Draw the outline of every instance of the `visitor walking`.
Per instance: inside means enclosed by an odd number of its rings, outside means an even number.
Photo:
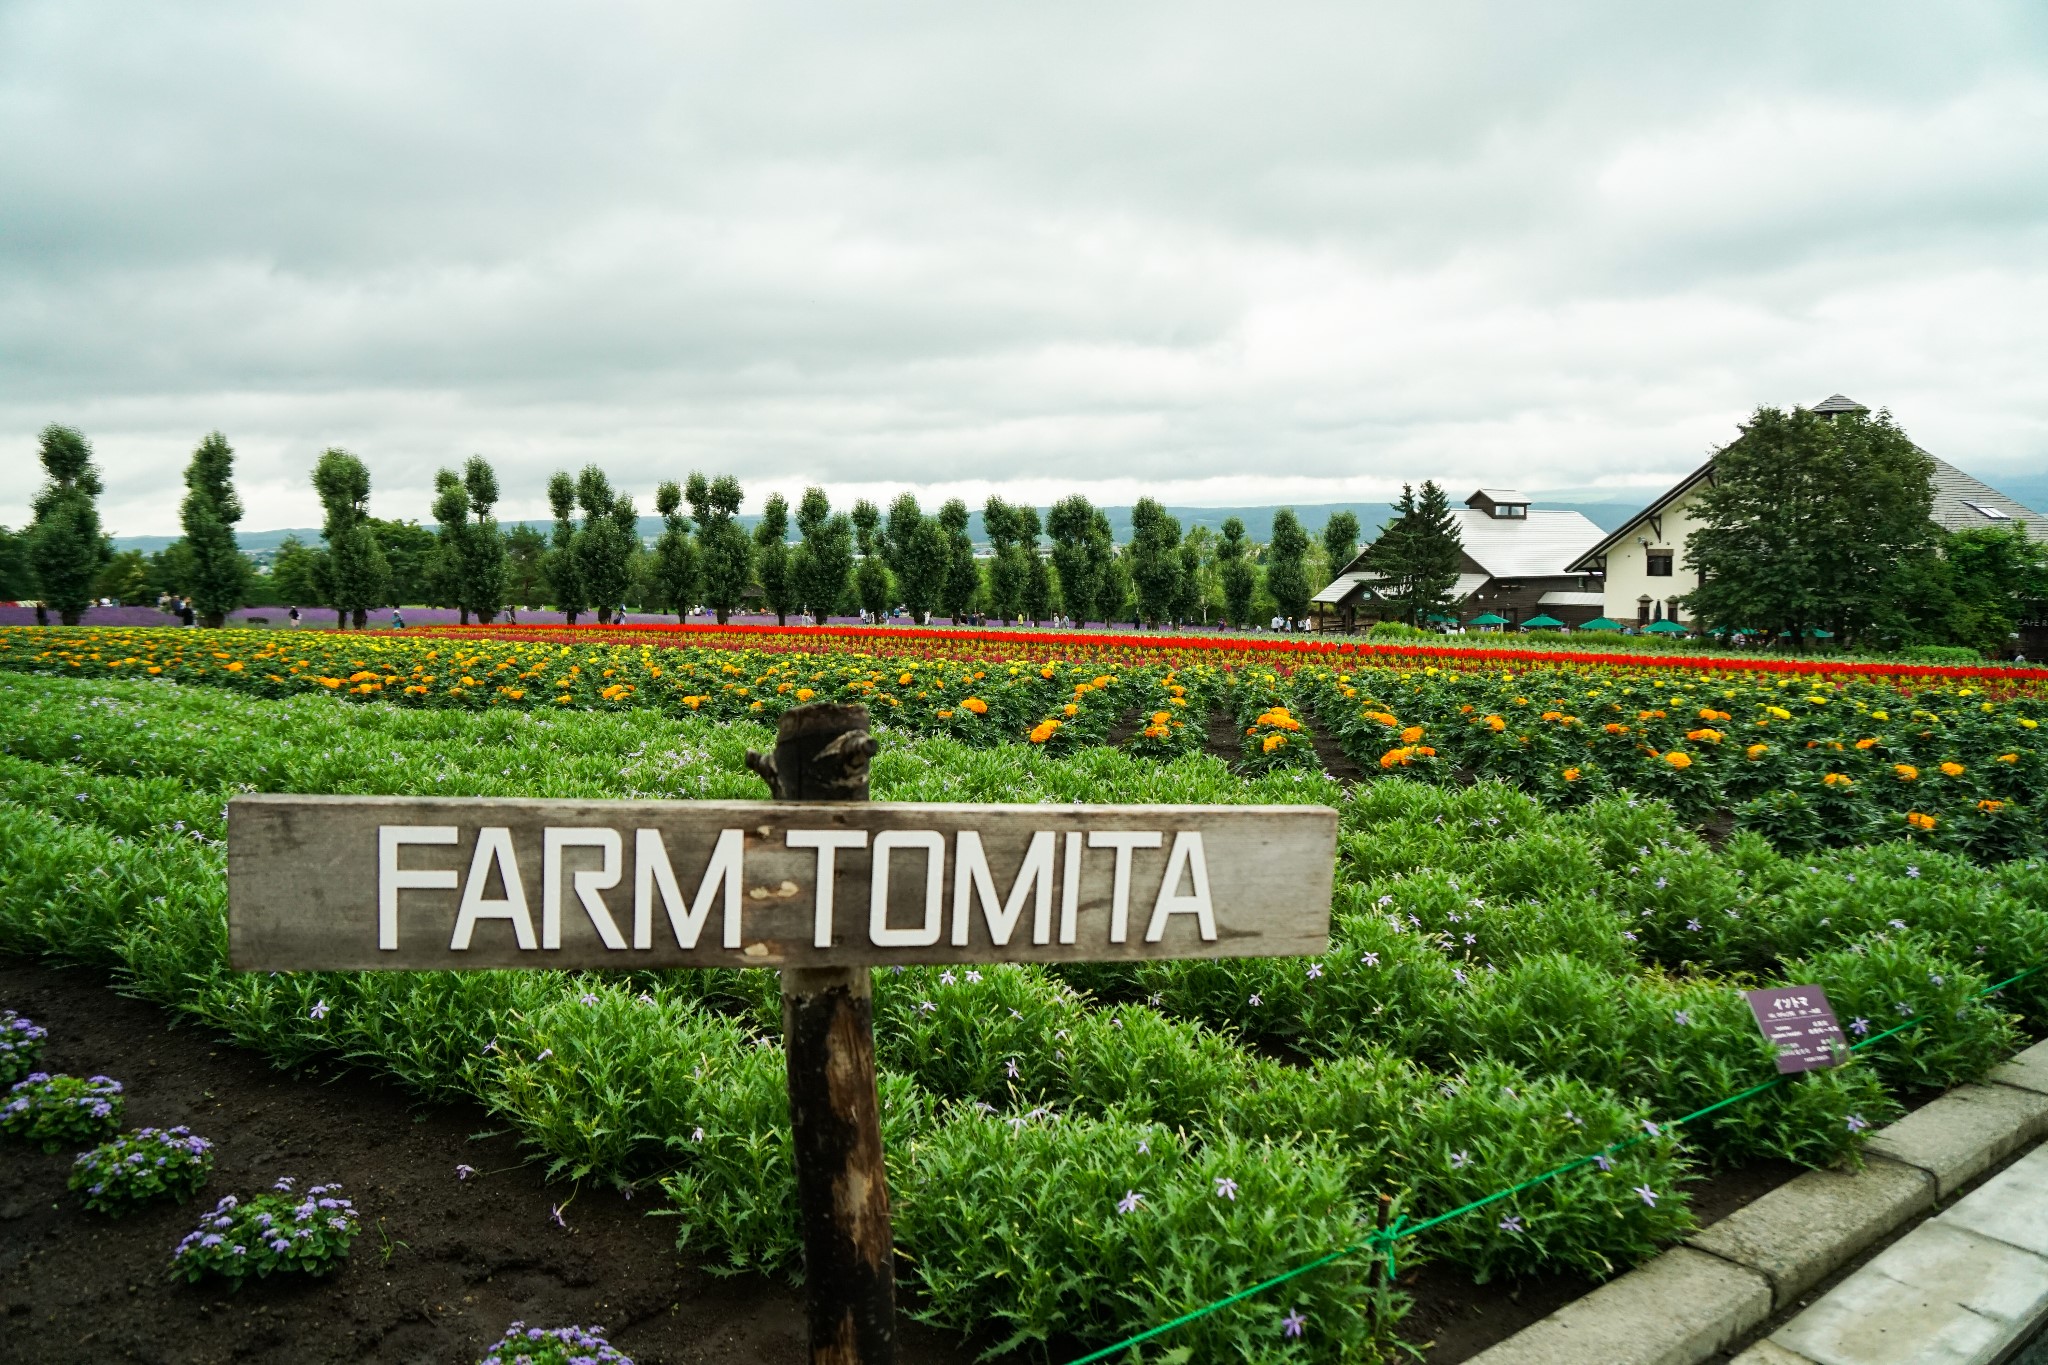
[[[394,607],[392,614],[391,627],[396,630],[401,630],[406,627],[399,609]]]
[[[288,612],[291,629],[297,629],[300,624],[301,616],[299,610],[296,605],[291,605]]]

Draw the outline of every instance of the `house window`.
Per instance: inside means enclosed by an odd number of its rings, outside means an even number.
[[[1637,624],[1642,625],[1649,624],[1652,602],[1648,596],[1641,596],[1638,602]]]
[[[1648,550],[1647,555],[1647,576],[1673,577],[1673,564],[1674,552],[1670,550]]]
[[[1504,503],[1496,504],[1493,510],[1493,516],[1497,519],[1525,518],[1527,514],[1527,508],[1525,504]]]

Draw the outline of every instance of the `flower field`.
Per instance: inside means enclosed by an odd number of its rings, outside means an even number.
[[[0,951],[112,967],[128,987],[288,1065],[348,1060],[431,1097],[474,1096],[562,1177],[656,1188],[688,1250],[736,1270],[792,1272],[796,1259],[776,981],[766,972],[239,975],[226,970],[221,807],[237,791],[747,799],[761,790],[740,760],[790,704],[863,699],[878,719],[877,800],[1324,803],[1341,815],[1332,944],[1320,958],[902,971],[876,977],[876,1035],[899,1248],[922,1315],[988,1346],[1112,1341],[1359,1240],[1386,1195],[1415,1222],[1593,1155],[1599,1160],[1429,1230],[1401,1250],[1488,1276],[1621,1269],[1689,1228],[1688,1181],[1705,1170],[1772,1157],[1817,1165],[1844,1159],[1912,1093],[1971,1079],[2048,1026],[2048,972],[1983,993],[2048,958],[2048,872],[2041,863],[2042,683],[2028,679],[1701,668],[1695,660],[1611,664],[1547,655],[1519,661],[998,644],[819,651],[817,632],[668,644],[647,636],[18,630],[0,640]],[[1209,1359],[1369,1359],[1392,1352],[1400,1312],[1376,1300],[1357,1256],[1203,1319],[1143,1348]],[[1919,1020],[1838,1069],[1814,1073],[1680,1126],[1670,1122],[1775,1076],[1739,987],[1820,982],[1855,1038]],[[1345,784],[1326,771],[1336,745],[1365,776]]]

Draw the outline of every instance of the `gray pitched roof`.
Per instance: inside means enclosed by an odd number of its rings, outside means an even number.
[[[1868,412],[1868,407],[1837,392],[1823,400],[1811,409],[1814,413],[1823,414],[1842,412]]]
[[[1993,527],[2011,528],[2017,523],[2025,523],[2029,540],[2048,542],[2048,519],[1938,458],[1929,456],[1934,463],[1932,520],[1950,532]]]

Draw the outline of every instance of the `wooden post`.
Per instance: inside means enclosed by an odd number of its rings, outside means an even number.
[[[785,1046],[799,1213],[804,1242],[810,1357],[814,1365],[894,1365],[893,1239],[876,1088],[869,967],[786,968],[781,974]],[[820,703],[794,707],[781,717],[774,754],[748,753],[747,762],[781,801],[866,801],[869,789],[869,760],[875,750],[865,706]]]

